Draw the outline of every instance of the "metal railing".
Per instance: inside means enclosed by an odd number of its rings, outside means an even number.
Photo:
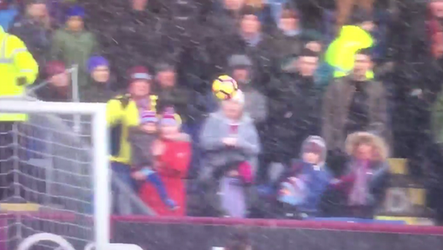
[[[79,91],[78,78],[78,65],[73,65],[73,66],[64,72],[70,74],[71,80],[70,82],[71,86],[71,101],[75,103],[79,103],[80,101]],[[46,80],[42,82],[32,86],[28,87],[25,93],[25,96],[36,97],[37,99],[36,92],[36,91],[46,86],[51,83],[50,82]],[[73,128],[74,132],[79,133],[81,133],[82,128],[81,123],[81,116],[79,115],[74,115],[73,118]]]

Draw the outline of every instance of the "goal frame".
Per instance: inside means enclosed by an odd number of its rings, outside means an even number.
[[[49,114],[92,115],[92,145],[93,147],[92,158],[94,189],[94,211],[93,215],[94,225],[94,240],[98,250],[102,246],[107,246],[110,242],[110,212],[111,208],[110,193],[110,174],[108,154],[109,143],[108,134],[108,129],[106,119],[106,104],[92,103],[65,103],[53,102],[31,101],[24,99],[4,98],[0,98],[0,113],[22,113],[33,114],[44,113]]]

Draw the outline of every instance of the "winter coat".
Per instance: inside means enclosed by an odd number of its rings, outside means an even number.
[[[250,116],[253,120],[255,124],[260,124],[266,121],[268,113],[267,97],[257,90],[251,86],[244,86],[241,88],[245,96],[245,104],[244,108],[245,110]]]
[[[140,130],[137,126],[129,129],[128,141],[130,142],[131,146],[131,165],[137,167],[153,167],[154,158],[151,152],[152,145],[157,138],[157,134],[150,134]]]
[[[38,98],[44,101],[51,102],[66,102],[71,100],[71,93],[70,95],[71,90],[71,86],[70,86],[59,88],[54,87],[49,84],[41,88],[36,91],[36,94]]]
[[[388,155],[389,154],[387,146],[381,138],[373,134],[365,132],[358,132],[350,135],[346,141],[346,153],[351,156],[351,158],[347,165],[347,173],[341,177],[337,183],[333,184],[334,187],[344,191],[348,199],[350,199],[351,192],[356,188],[355,184],[357,179],[358,169],[361,165],[360,161],[353,156],[355,150],[359,143],[361,137],[366,137],[363,141],[367,144],[370,137],[369,142],[374,148],[377,158],[371,159],[368,163],[368,167],[365,174],[367,182],[366,181],[367,188],[366,197],[364,197],[365,202],[365,206],[374,207],[381,203],[383,200],[386,188],[387,188],[389,175],[389,165],[387,161]]]
[[[9,29],[9,33],[13,34],[19,37],[26,45],[29,51],[40,65],[45,65],[50,54],[51,46],[51,30],[43,26],[43,24],[37,22],[30,18],[25,16],[17,18]]]
[[[352,81],[351,77],[342,77],[344,78],[335,79],[328,87],[324,96],[323,101],[322,118],[323,116],[322,136],[331,151],[336,149],[344,151],[346,132],[346,127],[349,115],[349,110],[353,96],[356,90],[356,88]],[[387,98],[385,89],[382,83],[375,81],[366,81],[363,86],[363,90],[367,96],[368,124],[360,130],[365,131],[376,129],[388,142],[390,139],[390,131],[388,123],[387,104]]]
[[[309,136],[303,143],[303,148],[307,144],[314,141],[319,140],[322,145],[322,152],[320,156],[320,162],[315,165],[305,163],[299,160],[292,161],[292,166],[288,170],[283,176],[283,180],[286,181],[292,177],[295,177],[303,181],[307,192],[304,199],[297,207],[300,211],[313,212],[317,211],[320,201],[324,193],[329,185],[330,180],[332,179],[332,175],[329,170],[325,163],[327,153],[327,149],[322,138],[317,136]],[[301,159],[303,156],[303,150],[302,150],[300,154]]]
[[[111,77],[111,80],[107,83],[98,83],[91,79],[89,81],[90,84],[80,89],[80,94],[79,94],[81,102],[92,102],[105,103],[118,94],[118,91],[114,91],[113,87],[114,85],[114,78]]]
[[[230,136],[230,123],[229,119],[225,117],[221,110],[210,115],[203,126],[200,136],[200,143],[201,147],[204,152],[204,161],[201,175],[201,179],[208,179],[213,178],[219,171],[227,171],[223,168],[230,167],[229,165],[241,163],[246,161],[252,166],[254,174],[257,169],[257,157],[261,148],[257,131],[253,122],[249,115],[245,114],[242,117],[239,122],[237,137],[237,147],[228,147],[223,144],[222,140]]]
[[[176,140],[172,141],[162,139],[161,142],[165,144],[165,149],[162,155],[157,158],[159,165],[158,170],[157,170],[170,198],[176,202],[179,207],[178,209],[173,211],[169,210],[159,196],[154,186],[148,183],[144,184],[140,191],[140,196],[142,200],[160,216],[185,216],[187,203],[186,196],[185,179],[188,169],[191,156],[191,150],[189,138],[185,133]]]
[[[306,138],[311,135],[320,134],[321,124],[322,124],[321,115],[321,110],[322,92],[314,83],[313,78],[304,78],[296,73],[284,73],[271,84],[274,88],[271,92],[269,101],[270,107],[268,123],[270,131],[268,134],[267,147],[267,151],[270,155],[272,161],[287,163],[301,150],[301,145]]]
[[[52,43],[51,56],[53,60],[59,60],[65,63],[66,67],[70,67],[74,65],[78,65],[78,83],[80,88],[89,85],[89,78],[87,68],[87,62],[90,57],[98,52],[98,44],[94,34],[88,31],[83,31],[76,33],[70,31],[66,29],[58,29],[54,34]]]

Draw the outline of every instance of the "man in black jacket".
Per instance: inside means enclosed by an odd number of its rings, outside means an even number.
[[[292,62],[292,67],[286,67],[273,84],[270,97],[270,116],[268,122],[271,131],[268,135],[266,146],[268,146],[270,155],[268,161],[288,164],[292,158],[296,158],[303,142],[309,135],[319,135],[321,126],[321,91],[314,85],[314,73],[317,67],[319,59],[317,53],[305,48],[301,53],[297,61]]]

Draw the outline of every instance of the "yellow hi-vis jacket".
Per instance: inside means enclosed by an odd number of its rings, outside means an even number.
[[[38,73],[38,65],[34,58],[28,51],[23,41],[22,41],[16,36],[6,33],[0,25],[0,97],[10,97],[23,95],[25,91],[26,85],[32,84],[36,80]],[[5,121],[23,121],[27,119],[26,114],[12,114],[0,113],[0,122]],[[24,78],[26,81],[24,86],[19,86],[17,80],[19,78]]]
[[[334,77],[336,78],[345,76],[349,74],[353,67],[355,59],[355,55],[359,50],[371,47],[373,45],[374,41],[372,37],[368,32],[357,26],[348,25],[350,26],[343,26],[338,37],[330,44],[325,54],[325,60],[327,63],[335,68]],[[366,76],[370,79],[374,77],[373,71],[367,71]]]
[[[111,156],[110,160],[113,161],[125,164],[130,164],[131,160],[131,146],[128,140],[129,128],[134,126],[138,126],[140,121],[139,118],[139,111],[136,102],[128,95],[119,95],[107,102],[107,122],[111,129],[111,149]],[[150,105],[152,110],[156,111],[158,96],[154,95],[150,95]]]

